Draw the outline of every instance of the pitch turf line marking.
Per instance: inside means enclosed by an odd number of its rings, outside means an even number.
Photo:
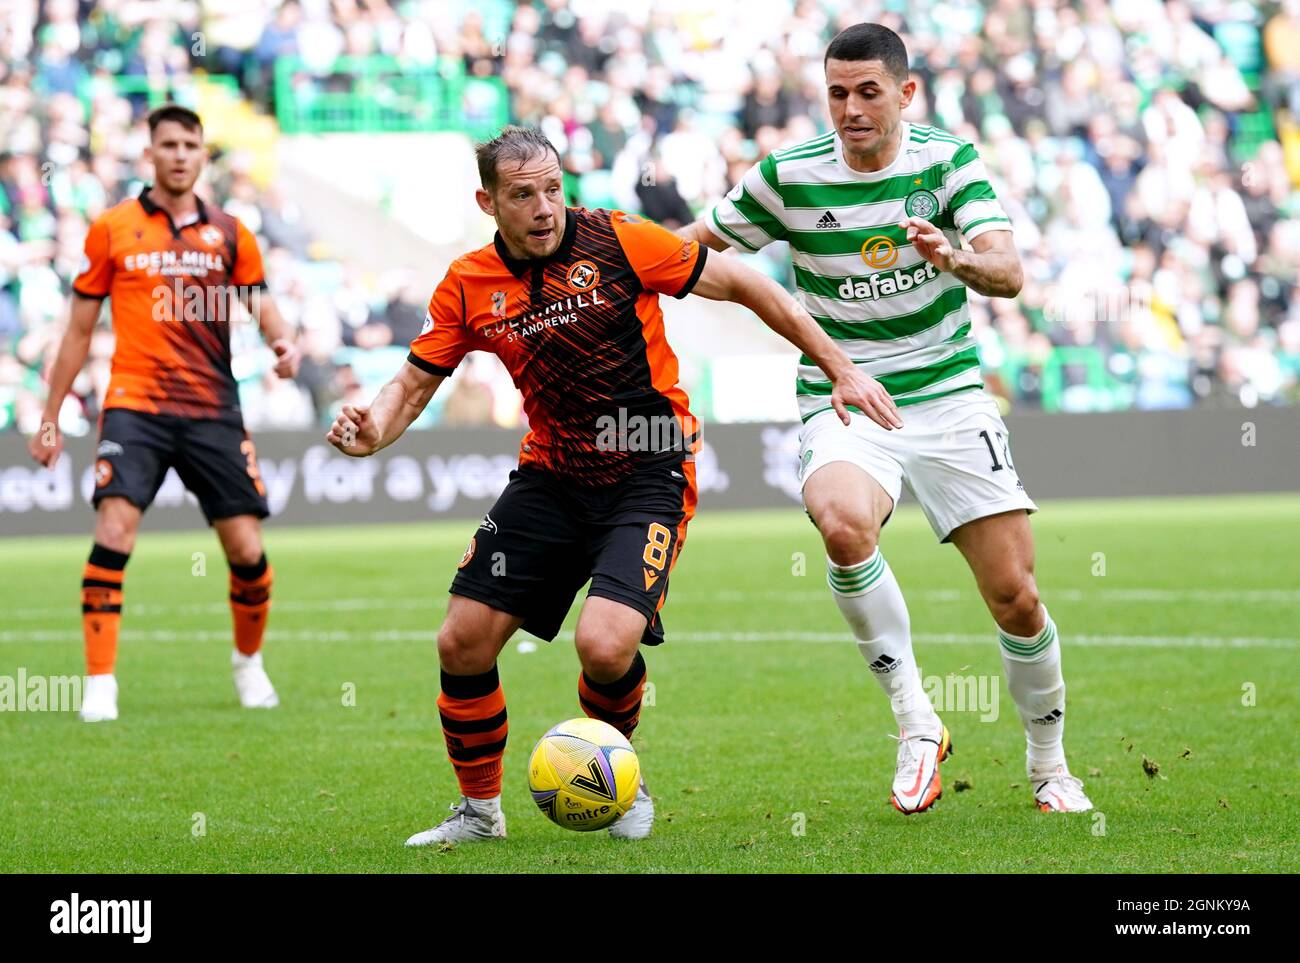
[[[1092,635],[1068,633],[1063,638],[1063,646],[1146,648],[1257,648],[1300,649],[1300,639],[1259,637]],[[269,629],[266,634],[267,642],[359,642],[436,641],[437,630],[389,630],[373,632],[359,632],[347,630],[298,630],[292,631]],[[669,641],[700,643],[729,642],[801,642],[850,644],[848,632],[815,632],[792,630],[787,632],[669,632]],[[122,642],[186,642],[231,641],[230,631],[204,630],[181,632],[170,630],[122,630]],[[32,632],[10,631],[0,632],[0,643],[44,642],[49,643],[81,643],[83,634],[78,630],[38,630]],[[913,634],[914,641],[921,644],[997,644],[994,632],[984,634]],[[564,631],[557,636],[557,641],[573,641],[573,632]]]
[[[1046,602],[1156,603],[1187,604],[1218,602],[1300,604],[1300,590],[1279,589],[1241,590],[1226,589],[1176,590],[1138,588],[1134,589],[1103,589],[1091,591],[1057,589],[1047,591],[1043,597]],[[288,599],[273,601],[273,610],[280,612],[337,612],[383,610],[389,611],[406,610],[441,612],[441,608],[429,599],[330,598],[318,600]],[[817,589],[777,593],[727,590],[709,593],[680,590],[669,595],[673,606],[764,601],[801,603],[830,599],[829,590]],[[224,614],[230,610],[227,601],[181,605],[135,604],[125,603],[124,616],[128,618],[192,614],[197,615]],[[940,589],[905,591],[905,598],[934,603],[979,601],[974,587],[968,590]],[[70,610],[68,605],[14,609],[4,613],[11,620],[37,620],[66,615]]]

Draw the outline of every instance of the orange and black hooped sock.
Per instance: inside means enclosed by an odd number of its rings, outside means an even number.
[[[234,643],[240,653],[247,656],[257,653],[262,646],[270,604],[270,595],[273,573],[264,553],[254,565],[237,565],[230,562],[230,603],[233,617]]]
[[[449,757],[455,770],[462,794],[472,799],[489,799],[500,795],[502,783],[502,758],[507,741],[508,725],[505,697],[495,664],[489,671],[478,675],[451,675],[443,670],[441,674],[441,691],[437,701]]]
[[[638,723],[647,673],[645,662],[639,650],[628,672],[621,678],[610,683],[600,683],[593,680],[583,671],[580,675],[578,687],[580,705],[587,716],[606,722],[620,731],[625,737],[630,738]]]
[[[130,553],[121,553],[95,543],[84,569],[81,595],[85,657],[88,675],[113,674],[115,665],[123,595],[124,570]]]

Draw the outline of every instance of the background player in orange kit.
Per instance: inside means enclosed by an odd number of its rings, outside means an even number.
[[[345,405],[326,438],[349,456],[367,456],[394,442],[427,405],[437,388],[471,349],[498,354],[522,393],[530,430],[522,442],[520,465],[472,538],[453,581],[447,616],[437,636],[442,685],[438,703],[447,749],[463,796],[444,822],[407,840],[409,846],[476,841],[506,836],[499,798],[508,725],[505,699],[495,664],[500,651],[518,629],[553,640],[582,585],[591,580],[574,639],[580,660],[579,701],[583,711],[630,736],[638,721],[647,668],[638,646],[663,642],[662,608],[670,574],[696,506],[695,463],[700,438],[678,382],[678,361],[666,341],[658,295],[695,295],[742,304],[809,356],[818,359],[834,384],[831,403],[847,423],[850,404],[887,427],[902,426],[886,391],[850,360],[777,283],[633,214],[565,207],[559,154],[551,143],[537,131],[511,126],[478,149],[479,206],[497,222],[495,242],[455,260],[432,296],[422,333],[413,341],[407,362],[369,407]],[[652,829],[654,805],[642,782],[634,806],[609,829],[616,838],[645,838]]]
[[[52,468],[62,449],[57,413],[85,360],[104,297],[109,298],[116,341],[110,381],[100,420],[93,501],[97,514],[93,548],[83,574],[82,607],[88,682],[81,708],[87,722],[117,719],[117,685],[114,673],[125,569],[143,512],[150,506],[169,468],[173,466],[217,533],[230,566],[230,600],[234,623],[233,677],[243,706],[273,708],[279,701],[262,664],[261,649],[269,606],[272,575],[261,544],[260,522],[269,512],[252,442],[245,431],[230,362],[231,312],[237,299],[256,317],[266,340],[277,356],[276,374],[289,379],[298,371],[299,353],[276,306],[266,292],[262,260],[254,236],[234,217],[204,204],[193,190],[208,157],[199,115],[175,104],[151,112],[148,157],[155,167],[155,183],[105,212],[89,227],[81,271],[74,282],[70,321],[51,371],[42,427],[28,447],[37,462]]]

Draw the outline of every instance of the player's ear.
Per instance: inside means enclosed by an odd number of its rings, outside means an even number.
[[[495,206],[492,196],[485,190],[481,188],[476,190],[475,195],[476,202],[482,211],[490,216],[495,217]]]
[[[908,78],[902,83],[900,89],[901,92],[900,107],[905,110],[911,103],[917,88],[917,84],[910,74]]]

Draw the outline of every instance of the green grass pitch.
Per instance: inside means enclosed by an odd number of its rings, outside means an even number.
[[[1040,590],[1061,631],[1069,704],[1066,744],[1073,771],[1085,780],[1097,814],[1045,815],[1034,808],[1023,768],[1023,735],[1001,673],[991,622],[955,549],[937,544],[916,509],[900,510],[882,543],[909,601],[922,673],[998,681],[998,706],[950,705],[944,712],[957,752],[943,768],[944,796],[930,813],[904,818],[887,804],[895,750],[887,704],[846,633],[827,591],[817,536],[798,509],[757,513],[703,512],[693,525],[665,610],[668,644],[647,654],[654,690],[635,740],[659,811],[655,835],[641,844],[561,831],[537,812],[526,791],[525,761],[537,737],[553,723],[579,714],[571,634],[528,653],[512,641],[500,660],[511,724],[505,793],[508,840],[442,852],[403,849],[405,837],[438,821],[458,794],[437,726],[435,638],[452,573],[474,526],[465,522],[379,528],[267,529],[268,552],[277,574],[266,661],[283,703],[272,712],[239,709],[229,675],[225,564],[212,533],[143,533],[129,568],[120,660],[120,721],[90,726],[70,712],[0,712],[0,865],[11,871],[117,872],[938,871],[1236,872],[1300,870],[1295,737],[1300,728],[1300,592],[1295,555],[1300,496],[1048,503],[1035,519]],[[82,672],[78,588],[90,537],[0,540],[0,676]],[[197,552],[206,553],[206,576],[194,575]]]

